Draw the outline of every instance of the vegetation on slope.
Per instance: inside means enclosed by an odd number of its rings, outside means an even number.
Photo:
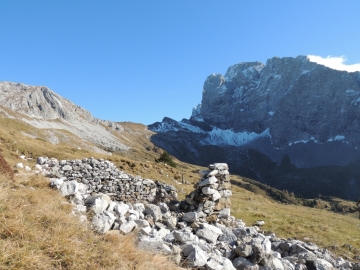
[[[14,178],[15,182],[10,181],[11,177],[1,174],[0,179],[0,269],[159,269],[165,266],[175,270],[175,266],[159,255],[154,255],[138,251],[134,246],[132,237],[95,234],[82,225],[71,214],[71,205],[55,191],[48,188],[48,180],[40,176],[27,175],[19,169]],[[288,238],[289,237],[312,242],[337,254],[355,260],[360,254],[360,222],[357,218],[357,213],[344,215],[331,212],[331,207],[324,207],[329,202],[317,199],[315,208],[301,206],[300,199],[284,192],[242,177],[231,175],[233,196],[232,201],[232,215],[243,220],[249,227],[257,220],[265,220],[262,230],[274,232],[278,237]],[[61,159],[68,159],[90,157],[105,158],[110,160],[127,173],[166,182],[175,186],[179,191],[179,198],[182,199],[193,190],[193,185],[199,180],[198,171],[205,168],[176,161],[176,168],[155,161],[159,154],[154,146],[144,141],[134,150],[125,153],[114,153],[110,156],[101,155],[76,148],[71,142],[76,142],[78,138],[69,136],[69,143],[54,145],[46,141],[43,131],[10,119],[0,119],[0,151],[12,168],[18,161],[30,166],[35,165],[35,159],[26,161],[19,159],[19,154],[24,154],[28,157],[46,156]],[[333,198],[334,203],[354,207],[355,203]],[[24,133],[33,134],[37,139],[24,135]]]
[[[159,163],[159,162],[163,162],[167,164],[172,167],[176,168],[176,164],[171,157],[167,151],[164,151],[160,156],[159,158],[155,160],[155,161]]]
[[[7,176],[0,175],[0,269],[148,269],[161,269],[165,267],[177,268],[164,257],[144,252],[135,248],[133,237],[109,234],[97,235],[91,231],[75,217],[71,215],[72,205],[66,202],[66,199],[62,197],[58,191],[49,189],[48,185],[49,181],[45,177],[34,175],[18,174],[15,179],[15,183],[11,182]]]

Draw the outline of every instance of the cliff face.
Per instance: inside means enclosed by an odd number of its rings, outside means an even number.
[[[172,154],[186,161],[196,161],[201,165],[213,162],[211,157],[215,155],[217,161],[221,155],[221,161],[228,163],[235,172],[307,196],[310,192],[314,195],[325,194],[323,187],[329,195],[350,198],[357,198],[356,192],[360,193],[359,173],[353,164],[360,164],[360,87],[360,73],[334,70],[310,61],[304,55],[293,58],[270,58],[265,65],[258,62],[242,63],[230,67],[224,76],[220,74],[212,74],[205,80],[201,104],[194,108],[191,119],[178,122],[165,118],[163,122],[150,125],[150,129],[158,133],[152,137],[153,142],[165,148]],[[341,183],[344,187],[341,192],[331,187],[336,180],[333,175],[342,178]],[[316,172],[320,171],[324,173],[319,176]]]
[[[117,123],[98,119],[92,116],[90,112],[66,99],[57,94],[48,88],[43,86],[31,86],[19,83],[7,82],[0,82],[0,113],[12,118],[16,118],[25,122],[38,128],[67,130],[81,138],[98,146],[112,151],[127,150],[129,147],[121,142],[118,137],[114,136],[112,131],[123,132],[123,127]],[[101,152],[103,150],[97,149]]]
[[[205,122],[223,129],[232,129],[236,132],[252,132],[261,133],[265,130],[269,129],[273,145],[281,148],[294,142],[312,139],[323,143],[338,136],[343,136],[348,143],[355,146],[360,146],[360,138],[357,134],[360,130],[360,121],[357,116],[360,112],[360,72],[350,73],[331,69],[308,61],[306,57],[300,56],[296,58],[270,58],[265,65],[257,62],[249,63],[241,63],[230,67],[224,76],[218,74],[209,76],[205,81],[201,107],[201,114]]]
[[[57,94],[48,88],[43,86],[31,86],[19,83],[7,82],[0,82],[0,104],[13,110],[30,117],[48,120],[62,119],[71,122],[76,122],[84,120],[91,121],[95,121],[95,118],[89,112]]]

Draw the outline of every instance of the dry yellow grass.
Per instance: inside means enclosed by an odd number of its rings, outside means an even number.
[[[71,206],[56,192],[48,188],[46,179],[38,176],[16,175],[14,185],[5,176],[0,176],[0,269],[145,269],[176,268],[173,264],[169,263],[164,257],[141,252],[136,250],[131,237],[102,236],[94,234],[83,226],[70,214]],[[336,254],[353,258],[360,255],[360,222],[355,213],[350,216],[346,216],[319,209],[300,206],[280,204],[269,197],[266,193],[255,186],[249,191],[240,186],[249,185],[236,176],[231,176],[232,180],[242,182],[239,186],[233,185],[232,215],[243,220],[249,227],[255,220],[265,220],[264,230],[273,232],[279,237],[287,238],[289,237],[312,242],[324,248],[329,248]],[[42,131],[14,120],[0,118],[0,152],[11,165],[21,162],[31,166],[35,164],[35,160],[25,162],[19,159],[19,153],[25,153],[26,155],[55,157],[59,159],[68,159],[89,157],[106,158],[112,161],[121,169],[128,173],[172,184],[179,190],[179,198],[182,199],[193,190],[193,184],[199,180],[198,171],[201,167],[177,161],[177,169],[154,161],[160,154],[145,149],[154,145],[141,139],[136,149],[125,153],[113,153],[113,156],[105,156],[77,149],[70,144],[53,145],[42,140]],[[21,131],[36,135],[41,139],[35,139],[23,135]],[[189,185],[179,184],[183,175]],[[355,203],[340,200],[340,202],[351,206]],[[138,127],[137,133],[141,131],[142,127]],[[34,186],[35,190],[29,189]]]
[[[89,230],[75,217],[71,215],[72,206],[56,191],[49,189],[47,179],[41,176],[31,176],[25,175],[17,176],[14,184],[1,174],[0,179],[0,269],[136,269],[143,270],[162,269],[167,266],[173,269],[178,268],[163,256],[146,253],[135,248],[133,236],[109,235],[98,235]]]

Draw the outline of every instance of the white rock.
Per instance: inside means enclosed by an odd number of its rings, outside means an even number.
[[[116,205],[115,205],[113,209],[115,213],[121,217],[125,215],[129,210],[129,206],[126,204],[118,204]]]
[[[82,194],[83,195],[85,195],[87,190],[87,186],[86,185],[82,183],[78,183],[78,192]]]
[[[204,239],[210,243],[215,243],[219,235],[223,234],[221,230],[221,229],[218,228],[212,225],[205,223],[202,224],[202,229],[199,229],[196,233],[197,236]]]
[[[38,164],[36,164],[35,167],[36,170],[42,171],[42,166]]]
[[[115,214],[114,207],[119,203],[112,201],[111,201],[107,209],[108,212],[111,212]]]
[[[265,238],[262,242],[261,244],[264,249],[266,253],[271,253],[271,243],[269,239],[270,238]]]
[[[64,180],[67,178],[52,178],[48,179],[50,180],[50,186],[54,188],[58,189],[64,184]]]
[[[143,235],[148,235],[152,232],[152,228],[149,226],[141,228],[140,227],[139,233]]]
[[[230,208],[225,208],[219,211],[218,219],[219,218],[223,218],[225,219],[230,217]]]
[[[218,182],[217,178],[214,176],[210,176],[212,177],[207,178],[199,183],[198,186],[201,187],[214,184]]]
[[[212,200],[215,201],[219,200],[221,197],[220,193],[216,190],[215,191],[212,196]]]
[[[334,269],[333,265],[329,262],[323,259],[316,259],[314,262],[314,266],[315,266],[317,270],[330,270]]]
[[[259,268],[260,267],[256,264],[251,263],[250,261],[242,257],[238,257],[233,260],[233,266],[237,269],[243,269],[254,270],[258,270]]]
[[[68,165],[66,165],[62,167],[63,172],[64,171],[67,171],[72,170],[72,166]]]
[[[169,212],[169,208],[166,203],[160,202],[159,204],[158,202],[158,206],[160,207],[162,213],[166,213]]]
[[[134,220],[138,220],[140,217],[140,213],[138,211],[134,210],[130,210],[128,211],[130,214],[129,219]]]
[[[79,183],[75,180],[71,180],[73,181],[64,182],[63,185],[61,185],[60,189],[59,189],[62,195],[65,196],[71,195],[75,194],[78,190],[79,186]]]
[[[84,196],[79,192],[77,192],[71,196],[70,201],[72,203],[76,205],[83,205],[84,203]],[[85,208],[87,207],[85,206],[84,206]]]
[[[282,264],[283,264],[284,269],[287,270],[295,270],[295,265],[293,264],[289,261],[285,259],[280,259]]]
[[[38,157],[37,160],[37,164],[42,165],[47,161],[47,158],[42,157]]]
[[[208,195],[215,194],[213,193],[217,192],[216,190],[209,187],[203,187],[202,189],[202,193]]]
[[[155,222],[160,220],[162,217],[162,215],[160,207],[156,205],[152,204],[147,204],[149,205],[146,205],[144,213],[147,215],[151,215],[153,218]]]
[[[65,165],[67,161],[65,160],[61,160],[59,163],[59,165],[64,166]],[[39,162],[39,164],[40,164],[40,163]]]
[[[112,213],[105,211],[101,213],[94,216],[92,220],[91,225],[92,229],[100,233],[104,233],[108,231],[110,229],[116,218],[115,217]]]
[[[273,258],[271,266],[272,269],[279,270],[284,270],[284,268],[283,264],[280,259],[276,258]]]
[[[82,205],[78,205],[80,204],[76,205],[75,205],[72,211],[73,214],[77,214],[86,213],[86,206]]]
[[[145,210],[145,207],[143,203],[136,203],[134,204],[133,205],[133,209],[141,213]]]
[[[162,239],[163,238],[170,233],[170,230],[169,230],[165,228],[162,228],[157,231],[157,236]]]
[[[98,195],[90,197],[86,199],[85,204],[97,214],[101,213],[102,212],[107,209],[111,201],[110,197],[109,196],[105,194],[100,194],[102,195]]]
[[[266,223],[262,220],[259,220],[255,222],[254,225],[255,226],[262,226]]]
[[[138,241],[138,248],[144,250],[152,252],[158,252],[162,253],[166,255],[170,255],[172,252],[171,248],[164,243],[161,239],[157,238],[151,238],[147,236],[142,236]]]
[[[20,168],[23,169],[24,167],[25,166],[21,163],[17,163],[16,166],[16,168]]]
[[[198,218],[198,216],[196,212],[188,212],[184,214],[182,218],[183,221],[189,222],[193,222],[197,220]]]
[[[20,158],[21,159],[25,160],[25,155],[21,155],[19,156]]]
[[[228,170],[228,165],[225,163],[215,163],[214,165],[215,169],[219,170],[220,171],[224,170]]]
[[[225,257],[222,256],[215,253],[211,253],[210,255],[209,253],[209,259],[206,264],[206,269],[209,270],[236,270],[231,261]]]
[[[280,259],[281,258],[281,254],[278,252],[273,251],[271,252],[270,252],[273,257],[276,258]]]
[[[134,221],[137,225],[140,229],[141,228],[150,227],[150,225],[148,221],[147,220],[143,220],[139,219]]]
[[[183,246],[182,253],[187,257],[185,261],[186,261],[188,267],[190,267],[195,268],[204,266],[207,262],[209,258],[209,257],[206,252],[201,249],[198,245],[188,244]]]
[[[213,170],[208,174],[209,178],[211,176],[215,176],[220,172],[216,169],[214,170]]]
[[[232,196],[232,194],[231,190],[221,190],[220,193],[221,197],[224,198],[228,198]]]
[[[174,238],[178,241],[183,244],[188,243],[195,243],[199,242],[199,240],[197,236],[193,234],[191,228],[187,227],[184,228],[180,230],[177,230],[173,231]]]
[[[122,223],[120,226],[119,230],[123,233],[126,234],[128,234],[137,228],[137,224],[134,221],[130,220],[130,221]]]

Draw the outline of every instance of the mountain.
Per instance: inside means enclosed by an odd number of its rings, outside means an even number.
[[[267,60],[266,64],[255,62],[240,63],[229,67],[224,76],[220,74],[212,74],[205,79],[201,103],[193,109],[192,116],[179,122],[166,117],[160,122],[149,125],[149,129],[157,133],[152,136],[152,142],[183,161],[204,165],[217,161],[227,162],[234,172],[304,197],[317,197],[321,194],[356,200],[360,193],[360,73],[334,70],[310,61],[306,56],[280,58],[276,57]]]
[[[31,86],[19,83],[7,82],[0,82],[0,115],[11,118],[23,121],[37,128],[43,129],[47,131],[46,140],[54,144],[59,144],[62,140],[69,141],[69,132],[80,138],[82,143],[78,147],[84,148],[101,153],[109,154],[114,151],[126,151],[135,146],[146,147],[150,147],[142,138],[152,134],[145,125],[130,123],[119,123],[95,118],[90,112],[55,93],[55,92],[44,86]],[[27,135],[33,136],[31,133]]]

